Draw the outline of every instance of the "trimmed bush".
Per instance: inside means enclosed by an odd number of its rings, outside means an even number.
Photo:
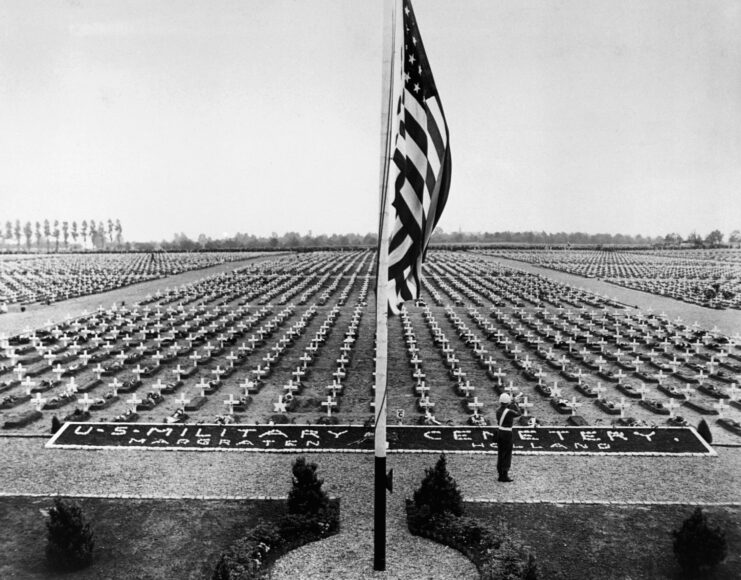
[[[416,507],[428,506],[430,515],[448,512],[460,517],[463,513],[462,497],[456,482],[447,470],[446,458],[443,453],[434,467],[425,469],[426,474],[419,488],[414,493],[414,503]]]
[[[293,478],[293,486],[289,493],[287,506],[289,514],[317,514],[325,510],[329,502],[327,494],[322,490],[323,480],[318,478],[316,474],[317,467],[316,463],[307,463],[305,457],[299,457],[294,463],[292,468]]]
[[[706,517],[699,506],[689,518],[684,521],[681,528],[672,532],[674,539],[673,547],[675,555],[684,572],[694,578],[704,571],[708,571],[724,560],[727,554],[727,544],[724,532],[718,528],[709,526]]]
[[[62,427],[61,423],[59,419],[55,414],[52,418],[51,425],[51,433],[54,434]]]
[[[712,434],[708,425],[705,419],[701,419],[698,425],[697,432],[708,444],[712,444]]]
[[[56,570],[65,571],[77,570],[85,567],[92,563],[94,543],[93,532],[83,516],[81,508],[76,502],[56,498],[52,507],[49,511],[49,520],[47,521],[48,541],[46,549],[46,554],[49,565]]]

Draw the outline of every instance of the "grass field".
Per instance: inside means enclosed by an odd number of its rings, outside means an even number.
[[[52,504],[52,498],[0,497],[0,551],[4,555],[0,563],[0,578],[7,579],[37,580],[49,578],[73,578],[83,580],[116,579],[163,580],[167,579],[201,580],[210,576],[222,550],[260,519],[269,519],[283,513],[284,503],[275,501],[235,501],[145,500],[89,498],[78,500],[95,533],[94,562],[88,569],[72,573],[57,573],[47,567],[45,561],[46,532],[45,513]]]
[[[135,578],[143,580],[198,580],[209,577],[221,551],[260,519],[268,519],[282,513],[283,503],[275,501],[229,501],[86,499],[79,500],[94,529],[96,542],[94,563],[88,568],[78,572],[61,574],[48,569],[44,557],[46,541],[45,512],[52,503],[51,498],[0,497],[0,519],[4,523],[0,536],[0,549],[5,556],[0,567],[0,577],[32,580],[52,578],[129,580]],[[465,513],[493,524],[531,548],[537,556],[543,578],[550,580],[615,580],[629,578],[680,579],[680,570],[673,557],[671,534],[692,511],[690,506],[656,506],[537,504],[468,504]],[[741,508],[716,506],[704,509],[711,523],[725,529],[730,547],[738,546],[741,541]],[[730,549],[728,559],[716,569],[715,580],[733,580],[741,576],[741,558],[737,550]]]
[[[679,528],[683,520],[690,516],[694,508],[689,506],[648,505],[644,506],[541,504],[466,504],[466,513],[491,522],[504,524],[514,536],[533,549],[544,577],[550,580],[569,580],[669,579],[681,577],[681,570],[673,555],[671,531]],[[731,549],[741,543],[741,507],[716,507],[704,509],[711,525],[719,525],[726,531],[729,548],[728,558],[716,571],[715,580],[733,580],[741,577],[741,558],[737,550]]]

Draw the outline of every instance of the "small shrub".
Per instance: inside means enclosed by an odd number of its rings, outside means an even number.
[[[447,470],[446,459],[443,453],[433,468],[428,468],[419,488],[414,493],[414,503],[418,508],[424,505],[428,506],[430,514],[449,512],[456,516],[461,516],[463,512],[462,496],[456,482]]]
[[[710,527],[702,510],[699,506],[689,518],[684,521],[681,528],[672,533],[674,540],[673,547],[675,555],[680,565],[685,572],[694,577],[701,571],[711,569],[726,558],[727,552],[727,544],[724,532],[718,528]]]
[[[705,419],[701,419],[697,429],[698,433],[708,444],[712,444],[712,434],[708,425]]]
[[[329,502],[327,494],[322,490],[323,480],[318,478],[316,474],[317,467],[316,463],[307,463],[304,457],[299,457],[294,463],[292,468],[293,478],[293,485],[288,496],[288,513],[293,514],[316,514],[325,511]]]
[[[52,568],[63,571],[82,569],[92,562],[93,557],[94,539],[90,524],[86,522],[79,505],[74,502],[56,498],[52,507],[49,511],[49,518],[47,522],[48,540],[46,551],[47,560]]]
[[[58,432],[61,427],[61,423],[59,419],[55,414],[52,418],[51,425],[51,433],[54,434]]]

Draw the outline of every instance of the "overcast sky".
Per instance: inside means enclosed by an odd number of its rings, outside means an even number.
[[[381,0],[69,0],[0,0],[0,219],[121,219],[128,240],[170,239],[175,232],[216,236],[239,231],[261,235],[291,231],[320,233],[371,232],[377,229],[381,80]],[[482,231],[529,230],[659,234],[741,229],[741,3],[737,0],[459,0],[414,0],[415,11],[450,128],[454,171],[449,202],[440,224],[446,230]]]

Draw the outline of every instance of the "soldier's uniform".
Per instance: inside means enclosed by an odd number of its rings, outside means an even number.
[[[505,393],[500,396],[500,407],[496,410],[496,415],[498,427],[497,436],[497,467],[499,476],[498,481],[503,482],[509,482],[513,481],[508,474],[511,465],[513,442],[512,426],[515,420],[522,414],[519,408],[512,400],[509,394]]]

